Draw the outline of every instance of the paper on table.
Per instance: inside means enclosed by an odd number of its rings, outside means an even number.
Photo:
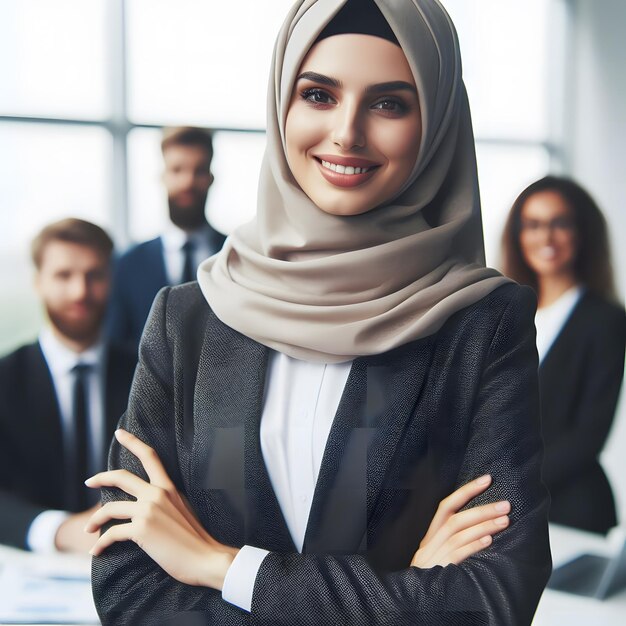
[[[65,578],[46,578],[30,574],[14,566],[5,566],[0,573],[0,622],[25,623],[64,623],[99,624],[93,601],[89,579]]]

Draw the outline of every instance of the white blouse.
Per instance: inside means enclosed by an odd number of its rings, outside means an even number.
[[[260,429],[261,449],[271,483],[292,538],[298,550],[302,550],[310,510],[324,452],[332,424],[353,362],[335,364],[313,363],[298,360],[277,352],[271,352]],[[245,545],[240,551],[227,572],[222,591],[223,599],[250,612],[254,584],[258,570],[268,551]]]
[[[581,286],[576,285],[568,290],[558,298],[555,302],[548,306],[538,309],[535,318],[535,323],[537,331],[537,348],[539,356],[539,362],[541,363],[566,323],[578,302],[584,290]]]

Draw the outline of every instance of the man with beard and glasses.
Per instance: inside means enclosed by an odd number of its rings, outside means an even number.
[[[109,294],[112,241],[105,231],[90,222],[69,218],[46,226],[32,242],[32,257],[35,267],[35,287],[49,320],[36,343],[23,346],[0,360],[0,543],[37,551],[89,551],[98,537],[84,532],[84,526],[98,505],[98,494],[92,495],[83,483],[86,478],[106,467],[107,451],[118,420],[125,410],[135,365],[135,353],[102,342],[102,324]]]
[[[136,348],[153,301],[158,291],[166,285],[174,285],[195,280],[198,264],[221,249],[225,237],[209,224],[204,213],[208,192],[214,178],[210,169],[213,152],[211,133],[203,129],[188,127],[165,129],[161,145],[164,162],[162,180],[168,196],[170,224],[161,236],[133,247],[117,261],[107,324],[108,335],[114,340]]]

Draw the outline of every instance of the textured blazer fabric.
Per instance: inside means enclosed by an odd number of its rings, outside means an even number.
[[[204,527],[219,541],[233,546],[252,545],[270,550],[255,581],[251,615],[224,601],[217,590],[184,585],[171,578],[132,542],[117,543],[93,561],[94,596],[103,624],[213,624],[298,625],[529,624],[551,569],[547,527],[548,496],[540,478],[542,454],[538,408],[537,360],[533,322],[535,299],[530,289],[508,284],[451,318],[436,335],[409,344],[388,353],[355,359],[332,426],[315,491],[302,554],[296,552],[262,459],[258,432],[269,349],[223,325],[210,310],[195,283],[163,290],[156,300],[140,347],[140,361],[123,426],[154,447],[179,489],[186,495]],[[441,500],[459,486],[487,472],[493,476],[493,485],[475,503],[511,500],[511,524],[488,549],[458,565],[422,570],[408,566]],[[147,479],[136,458],[114,442],[110,454],[110,468],[125,468]],[[129,497],[116,490],[104,489],[104,502]]]
[[[54,384],[39,343],[35,343],[20,348],[0,360],[0,542],[26,549],[26,537],[31,523],[38,514],[48,509],[68,510],[67,498],[73,501],[70,490],[84,489],[84,485],[68,485],[64,473],[64,454],[62,424]],[[109,346],[106,359],[105,411],[107,443],[126,407],[136,361],[135,355]]]
[[[614,499],[609,483],[598,461],[598,457],[605,443],[613,421],[623,377],[626,336],[626,317],[623,309],[588,292],[583,295],[542,362],[539,370],[543,436],[545,444],[544,479],[552,498],[550,517],[552,521],[604,534],[617,523]]]

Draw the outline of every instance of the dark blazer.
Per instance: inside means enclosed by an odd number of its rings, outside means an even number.
[[[159,290],[168,284],[162,238],[158,237],[132,247],[116,261],[114,272],[113,284],[106,324],[106,334],[113,342],[136,350],[147,318],[154,299]],[[226,237],[212,228],[208,232],[208,242],[210,250],[220,251]]]
[[[26,549],[26,537],[30,524],[39,513],[49,509],[69,510],[66,499],[68,495],[64,473],[62,431],[61,419],[53,380],[38,342],[20,348],[0,360],[0,542]],[[107,435],[107,447],[120,416],[125,410],[136,361],[132,353],[111,348],[107,352],[105,412]],[[81,485],[74,485],[75,489],[85,488]]]
[[[626,337],[626,318],[624,309],[587,292],[581,298],[542,362],[539,371],[543,430],[545,453],[543,476],[552,498],[550,517],[552,521],[604,534],[617,523],[612,491],[598,460],[613,421],[623,375]]]
[[[542,453],[538,407],[537,360],[533,319],[536,301],[530,289],[508,284],[453,316],[437,334],[383,354],[355,359],[327,442],[301,555],[295,549],[271,485],[260,448],[259,425],[269,349],[221,323],[204,300],[196,282],[160,292],[142,340],[139,364],[123,426],[154,447],[178,488],[186,495],[203,526],[219,541],[232,546],[253,545],[272,551],[262,564],[255,583],[251,615],[224,601],[216,590],[185,585],[171,578],[133,542],[116,543],[93,561],[92,579],[96,606],[104,625],[114,624],[315,625],[529,624],[551,569],[547,527],[548,495],[540,480]],[[511,526],[495,537],[492,547],[456,566],[417,569],[408,566],[440,502],[457,487],[487,472],[493,475],[493,485],[475,504],[507,499],[512,501]],[[136,458],[113,442],[108,467],[125,468],[147,479]],[[128,496],[116,490],[103,489],[104,502]]]

